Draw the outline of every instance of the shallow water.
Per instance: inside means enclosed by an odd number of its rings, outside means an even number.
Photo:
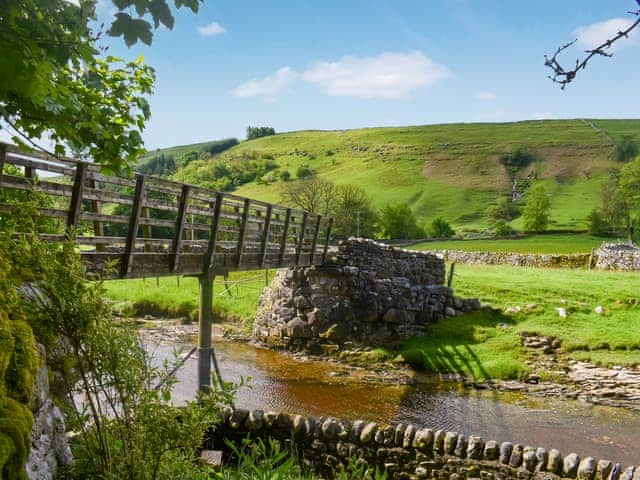
[[[467,389],[457,382],[442,380],[435,376],[424,376],[418,386],[381,385],[359,382],[357,372],[345,376],[333,376],[344,369],[338,364],[327,361],[300,361],[273,351],[239,343],[217,341],[215,345],[223,380],[237,382],[242,378],[252,377],[249,386],[239,389],[236,403],[238,407],[296,413],[306,415],[368,420],[383,423],[411,422],[417,425],[481,436],[485,440],[509,441],[538,447],[557,448],[564,454],[575,452],[583,456],[593,456],[627,464],[640,464],[640,414],[621,409],[588,405],[575,401],[528,397],[522,394]],[[174,401],[183,402],[191,398],[196,388],[196,360],[194,355],[178,373],[178,383],[174,391]],[[159,357],[171,355],[172,346],[161,344],[155,347]]]

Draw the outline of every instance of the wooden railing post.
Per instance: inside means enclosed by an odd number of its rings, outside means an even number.
[[[329,221],[326,232],[326,234],[323,251],[322,259],[321,264],[325,263],[329,245],[331,233],[333,222],[333,218],[330,218]]]
[[[0,143],[0,179],[2,179],[4,167],[5,161],[6,163],[7,151],[7,145],[3,143]]]
[[[77,162],[72,193],[67,219],[67,232],[71,239],[75,238],[82,205],[82,199],[85,182],[88,170],[88,165],[83,162]]]
[[[211,276],[211,271],[215,265],[215,251],[221,211],[223,200],[223,193],[217,193],[214,208],[214,212],[210,230],[209,241],[203,267],[203,274]]]
[[[211,359],[212,337],[211,331],[213,318],[212,310],[213,306],[213,279],[206,271],[199,279],[200,300],[199,307],[199,324],[198,347],[198,389],[203,392],[209,391],[211,380]]]
[[[136,178],[136,184],[134,198],[125,247],[125,250],[122,259],[121,269],[120,273],[121,277],[126,276],[130,271],[135,251],[135,245],[141,212],[145,201],[145,176],[137,173]]]
[[[299,265],[304,243],[305,233],[306,228],[308,219],[308,213],[305,211],[303,215],[300,234],[297,244],[296,248],[295,261],[295,266]]]
[[[98,220],[94,220],[93,224],[94,234],[95,237],[104,237],[104,223]],[[101,202],[97,200],[90,200],[90,206],[91,212],[98,215],[101,213]],[[105,252],[105,243],[96,243],[96,252]],[[91,178],[88,181],[88,187],[95,190],[97,188],[95,179]]]
[[[278,262],[278,266],[281,266],[283,262],[286,250],[288,237],[288,231],[291,218],[291,209],[287,207],[285,218],[281,240],[280,247]]]
[[[268,247],[268,242],[270,231],[271,220],[272,210],[272,204],[268,204],[266,212],[265,219],[261,244],[261,250],[259,264],[260,267],[263,268],[265,264]]]
[[[237,251],[236,267],[240,267],[242,260],[243,253],[246,235],[247,226],[249,215],[251,199],[245,198],[244,202],[243,211],[240,227],[238,238]]]
[[[190,192],[190,187],[187,185],[183,185],[180,200],[177,218],[175,227],[170,260],[171,262],[170,268],[172,272],[176,272],[179,264],[179,259],[181,254],[181,250],[187,215],[187,210]]]
[[[320,225],[322,219],[322,215],[317,215],[317,217],[315,225],[315,229],[313,238],[312,245],[310,260],[310,265],[313,265],[319,235]]]
[[[143,238],[148,239],[152,238],[152,226],[146,223],[142,225],[142,230]],[[150,219],[150,211],[148,207],[142,207],[141,218]],[[152,242],[145,242],[144,250],[147,254],[153,251],[153,246]]]

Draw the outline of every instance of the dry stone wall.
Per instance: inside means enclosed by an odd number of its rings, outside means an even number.
[[[597,261],[596,265],[598,269],[628,271],[640,271],[640,248],[630,244],[620,244],[610,243],[608,244],[603,244],[597,252]]]
[[[433,254],[395,248],[364,239],[350,239],[341,244],[335,257],[321,267],[298,268],[280,271],[261,297],[253,331],[253,339],[274,347],[295,350],[307,350],[318,353],[334,351],[343,348],[347,343],[377,346],[387,346],[412,336],[423,334],[428,323],[463,313],[481,307],[476,299],[463,300],[454,296],[451,289],[443,285],[445,277],[445,261]]]
[[[587,268],[593,259],[590,254],[541,254],[525,253],[503,252],[472,252],[452,250],[434,250],[430,252],[441,257],[446,261],[465,264],[500,265],[507,265],[525,267],[548,268]]]
[[[563,455],[555,449],[536,448],[509,442],[485,441],[477,436],[432,429],[410,424],[383,425],[372,422],[340,420],[330,417],[313,418],[283,413],[225,409],[222,420],[208,441],[210,448],[226,449],[225,438],[238,443],[248,436],[254,438],[273,438],[292,445],[305,463],[325,478],[332,478],[333,472],[355,458],[369,466],[386,470],[391,479],[422,479],[461,480],[480,478],[484,480],[528,479],[639,480],[640,469],[590,457],[583,458],[574,453]]]

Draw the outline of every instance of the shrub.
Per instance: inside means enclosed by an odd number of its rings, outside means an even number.
[[[601,211],[594,209],[590,213],[587,218],[588,222],[588,230],[590,234],[597,235],[605,235],[610,232],[612,228],[605,218]]]
[[[455,235],[454,231],[448,222],[442,217],[438,217],[432,221],[428,228],[429,236],[437,238],[442,238],[451,237]]]
[[[495,206],[489,207],[488,212],[489,216],[496,220],[511,221],[519,215],[519,211],[518,206],[509,198],[503,197],[498,200]]]
[[[408,239],[425,238],[425,231],[417,225],[416,219],[414,214],[407,203],[397,202],[392,202],[384,207],[380,213],[380,226],[382,230],[382,234],[387,238],[392,239]]]
[[[501,162],[508,172],[513,173],[520,169],[526,168],[535,161],[536,157],[534,154],[522,147],[518,147],[512,152],[504,154],[500,159]]]
[[[615,159],[619,162],[626,162],[636,157],[639,153],[639,149],[637,144],[632,136],[626,135],[617,143],[614,152]]]
[[[503,220],[499,220],[494,224],[493,228],[493,232],[495,236],[503,237],[512,235],[515,231],[508,223]]]
[[[303,163],[298,166],[296,170],[296,175],[298,179],[306,179],[311,177],[314,176],[315,172],[310,168],[308,164]]]
[[[291,173],[287,170],[284,170],[280,172],[279,176],[282,181],[285,182],[289,181],[291,177]]]

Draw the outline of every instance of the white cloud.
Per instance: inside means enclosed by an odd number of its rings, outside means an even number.
[[[203,26],[197,28],[198,33],[203,36],[216,36],[225,33],[226,29],[221,25],[217,22],[213,21],[207,25]]]
[[[485,101],[493,101],[497,99],[497,95],[493,92],[487,91],[478,91],[480,92],[476,92],[474,96],[476,100]]]
[[[238,97],[250,97],[259,96],[268,101],[273,101],[273,97],[285,90],[290,86],[295,79],[297,75],[291,68],[287,66],[279,69],[272,75],[257,79],[253,79],[239,85],[233,90],[233,94]]]
[[[592,24],[578,28],[573,32],[577,39],[577,45],[582,48],[587,49],[592,49],[602,44],[612,37],[616,35],[618,31],[624,30],[630,26],[634,19],[622,18],[614,18],[609,20]],[[638,44],[638,39],[632,31],[628,39],[622,39],[611,46],[611,51],[635,44]]]
[[[318,85],[325,89],[328,94],[334,96],[351,96],[367,99],[374,98],[395,99],[407,97],[412,90],[432,84],[449,76],[450,72],[446,66],[435,63],[426,57],[419,51],[406,53],[396,52],[383,53],[375,57],[364,57],[346,56],[334,62],[318,62],[304,72],[303,77],[305,81]]]

